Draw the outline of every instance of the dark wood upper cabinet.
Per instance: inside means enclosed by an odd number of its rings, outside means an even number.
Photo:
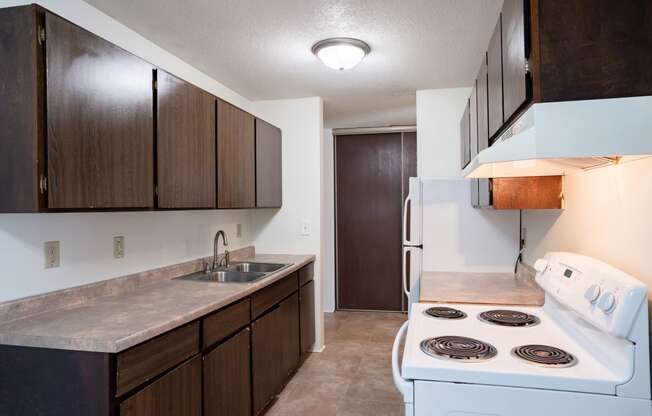
[[[38,28],[43,26],[43,16],[34,5],[0,9],[0,89],[0,196],[0,212],[38,212],[47,204],[45,193],[41,191],[39,184],[46,174],[44,156],[45,135],[43,86],[45,69],[43,62],[43,45],[38,40]]]
[[[487,54],[487,60],[488,82],[487,86],[488,94],[488,116],[489,136],[492,136],[502,127],[504,119],[503,104],[503,83],[502,60],[501,18],[499,17],[498,21],[490,41]]]
[[[477,124],[478,152],[479,152],[488,147],[489,139],[488,114],[488,78],[486,52],[485,54],[476,80],[477,100]]]
[[[200,357],[196,357],[178,367],[135,394],[120,404],[120,416],[202,416],[202,361]]]
[[[54,14],[45,13],[45,21],[47,80],[46,84],[47,116],[48,207],[54,209],[135,208],[153,207],[153,118],[152,65]]]
[[[504,119],[508,120],[529,98],[527,84],[528,80],[526,68],[525,4],[525,0],[505,0],[503,4],[502,19],[502,54]]]
[[[250,337],[250,328],[246,328],[239,333],[226,341],[204,356],[203,366],[204,416],[250,416],[252,407],[251,398],[251,388]]]
[[[477,79],[476,82],[472,89],[471,94],[469,101],[469,119],[470,131],[469,135],[470,145],[470,159],[473,159],[478,153],[478,110]]]
[[[254,116],[222,100],[217,100],[217,146],[218,164],[217,169],[218,191],[218,208],[255,208],[255,157]]]
[[[158,69],[157,74],[157,162],[158,208],[216,208],[216,166],[215,97],[199,88]]]
[[[255,136],[256,138],[255,146],[256,150],[256,206],[263,208],[277,208],[282,206],[282,134],[280,129],[260,119],[256,118]]]
[[[461,169],[465,168],[469,163],[471,159],[470,140],[470,100],[467,100],[467,102],[460,124],[461,158]]]

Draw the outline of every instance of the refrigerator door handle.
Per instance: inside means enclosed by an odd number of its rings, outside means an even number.
[[[408,241],[407,237],[408,227],[411,226],[407,223],[408,213],[408,206],[410,203],[412,198],[410,197],[409,193],[404,202],[403,215],[403,244],[407,245],[412,243]]]
[[[402,261],[402,285],[404,294],[409,298],[410,296],[410,292],[407,287],[407,253],[411,251],[411,248],[407,247],[406,246],[403,250]]]

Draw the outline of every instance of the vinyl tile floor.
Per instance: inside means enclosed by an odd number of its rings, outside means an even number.
[[[393,385],[391,366],[391,349],[394,338],[401,324],[407,319],[407,315],[396,313],[358,312],[337,312],[325,314],[325,350],[320,353],[312,353],[285,388],[276,402],[267,412],[265,416],[293,416],[297,415],[324,416],[395,416],[403,415],[403,406],[402,397]]]

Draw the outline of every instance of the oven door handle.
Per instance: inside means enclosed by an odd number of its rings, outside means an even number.
[[[413,403],[414,398],[413,387],[413,382],[407,380],[403,378],[400,372],[399,359],[399,354],[401,341],[407,332],[409,321],[405,321],[400,328],[395,338],[392,349],[392,367],[393,379],[396,387],[403,396],[405,403]]]

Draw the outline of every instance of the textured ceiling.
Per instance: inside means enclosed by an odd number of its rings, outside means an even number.
[[[465,86],[472,82],[499,12],[502,0],[262,0],[85,0],[91,4],[232,89],[252,100],[322,96],[325,100],[325,126],[344,127],[415,123],[415,90],[420,89]],[[373,50],[357,68],[339,73],[325,67],[310,53],[310,48],[317,40],[338,36],[357,37],[369,43]]]

